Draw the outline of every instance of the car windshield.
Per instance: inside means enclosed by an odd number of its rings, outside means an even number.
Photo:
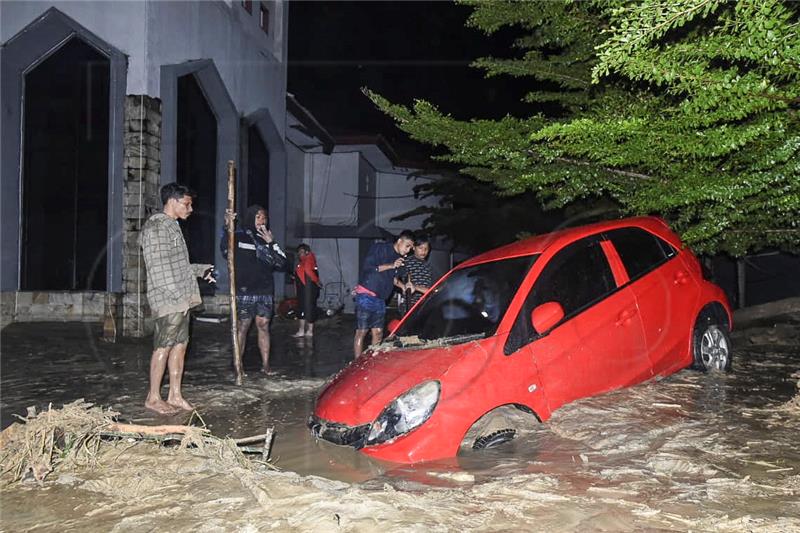
[[[420,341],[447,340],[457,342],[492,336],[525,275],[538,256],[534,255],[489,262],[453,271],[433,290],[428,293],[395,333],[394,339],[417,337]]]

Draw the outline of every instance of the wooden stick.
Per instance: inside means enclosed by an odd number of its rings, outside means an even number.
[[[261,435],[256,435],[251,437],[247,437],[236,439],[234,439],[234,443],[238,445],[250,444],[258,442],[265,441],[268,435],[269,434],[263,434]]]
[[[202,429],[205,433],[209,430],[192,426],[176,425],[164,425],[152,426],[133,424],[117,423],[113,423],[108,426],[107,431],[111,432],[132,433],[147,435],[155,435],[184,434],[191,429]]]
[[[234,220],[229,220],[228,235],[228,252],[227,261],[229,274],[230,294],[231,324],[231,332],[233,344],[233,359],[235,374],[235,381],[236,385],[242,385],[243,377],[242,360],[239,343],[238,334],[238,326],[236,296],[235,263],[234,259],[235,249]],[[228,161],[228,209],[231,213],[235,211],[235,192],[236,170],[234,161]]]
[[[264,445],[262,451],[262,460],[265,462],[269,461],[273,438],[274,433],[274,429],[275,428],[271,427],[267,429],[265,436],[265,440]]]

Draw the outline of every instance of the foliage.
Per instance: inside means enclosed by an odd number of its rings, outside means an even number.
[[[376,104],[395,119],[412,138],[447,149],[441,160],[459,165],[465,174],[492,184],[503,195],[533,192],[546,208],[563,207],[600,198],[612,199],[624,214],[657,214],[668,219],[688,243],[701,252],[727,252],[738,255],[769,245],[796,250],[800,242],[800,122],[797,109],[800,102],[800,4],[770,0],[639,0],[595,0],[575,2],[468,2],[474,9],[468,23],[490,34],[511,26],[522,33],[515,43],[516,57],[479,59],[475,64],[489,75],[529,76],[532,89],[525,100],[546,105],[543,112],[526,118],[506,117],[500,120],[457,121],[426,101],[416,101],[411,108],[391,103],[376,94],[367,92]]]
[[[439,199],[438,205],[421,205],[412,211],[396,216],[392,220],[400,220],[419,215],[426,215],[426,226],[431,235],[443,236],[455,241],[458,249],[476,253],[488,250],[532,234],[547,232],[555,228],[563,214],[561,210],[544,213],[532,192],[513,195],[495,195],[493,185],[459,174],[445,173],[438,179],[425,182],[414,187],[415,196],[422,198],[430,197]]]

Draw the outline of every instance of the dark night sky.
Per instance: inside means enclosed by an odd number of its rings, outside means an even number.
[[[475,29],[464,27],[471,8],[443,1],[435,2],[398,1],[394,2],[324,2],[294,1],[290,3],[289,72],[288,90],[333,134],[367,134],[382,133],[403,156],[414,159],[424,155],[426,148],[412,145],[405,135],[359,91],[365,86],[397,103],[410,104],[414,98],[426,99],[457,118],[495,118],[506,114],[525,115],[532,113],[531,107],[519,101],[525,93],[525,82],[504,77],[485,80],[482,71],[468,67],[472,60],[485,55],[508,56],[511,37],[507,34],[495,35],[490,38]]]

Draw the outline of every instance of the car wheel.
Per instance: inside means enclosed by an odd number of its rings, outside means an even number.
[[[696,323],[693,334],[693,365],[696,369],[706,372],[729,372],[732,364],[732,344],[726,328],[720,325],[710,316],[701,317]]]
[[[520,430],[532,427],[538,424],[538,419],[531,413],[527,413],[511,405],[506,405],[493,410],[482,417],[471,427],[462,440],[459,448],[461,452],[467,452],[471,450],[482,450],[492,448],[509,442],[518,436]]]
[[[473,449],[478,450],[487,449],[495,447],[510,441],[514,439],[516,435],[516,430],[510,428],[506,428],[494,432],[488,435],[481,436],[475,440],[472,446]]]

